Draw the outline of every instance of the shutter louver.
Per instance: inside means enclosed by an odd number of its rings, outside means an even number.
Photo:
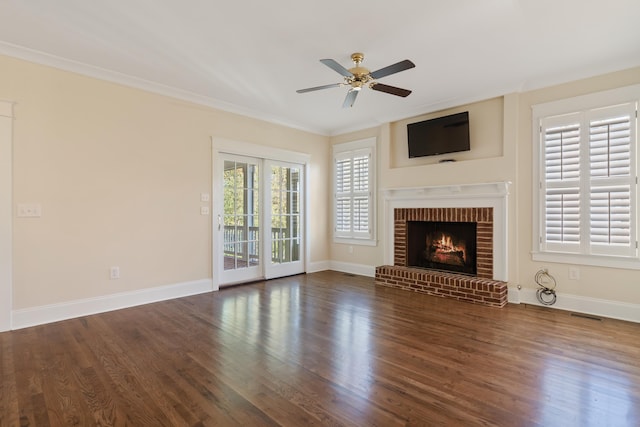
[[[545,175],[547,181],[559,181],[569,179],[578,179],[580,166],[580,125],[576,123],[563,126],[546,129],[545,136],[545,150],[544,154],[545,166]]]
[[[359,156],[354,157],[353,165],[354,173],[354,186],[353,190],[354,194],[353,207],[353,228],[354,232],[363,232],[367,233],[369,230],[369,199],[368,195],[369,181],[369,155]]]
[[[631,147],[632,129],[632,120],[631,113],[620,108],[612,107],[598,112],[589,122],[589,140],[590,182],[589,223],[590,243],[601,248],[631,248],[633,243],[632,234],[632,215],[631,188],[633,179],[631,175],[632,169]]]
[[[353,215],[354,231],[359,232],[368,232],[369,228],[369,202],[368,197],[355,197],[353,204]]]
[[[544,200],[545,242],[552,244],[570,244],[575,246],[580,244],[580,207],[581,201],[579,185],[581,163],[580,158],[580,135],[581,127],[579,122],[569,121],[570,122],[547,127],[544,131],[543,137],[544,149],[544,174],[546,181],[546,189],[544,193]]]
[[[602,177],[629,176],[630,172],[630,147],[631,127],[630,117],[627,115],[600,120],[594,120],[590,122],[590,149],[591,177]]]
[[[566,189],[555,189],[546,191],[545,205],[546,241],[556,243],[580,243],[580,199],[579,188],[570,188]]]
[[[354,157],[353,164],[353,173],[354,177],[353,192],[361,192],[368,191],[369,183],[369,179],[368,156],[360,156]]]
[[[344,196],[344,194],[349,192],[351,187],[351,160],[347,158],[348,159],[341,159],[336,161],[336,205],[335,222],[336,232],[349,232],[351,229],[351,217],[350,213],[351,209],[349,198]]]
[[[351,159],[341,159],[336,162],[336,192],[340,193],[349,192],[351,189]]]
[[[351,212],[350,199],[348,198],[341,197],[336,199],[336,231],[341,232],[349,232],[351,229],[351,219],[350,210]]]
[[[629,246],[631,242],[630,238],[631,216],[631,207],[630,202],[631,198],[629,186],[621,186],[616,188],[600,188],[592,190],[590,199],[590,237],[593,244],[620,246]]]

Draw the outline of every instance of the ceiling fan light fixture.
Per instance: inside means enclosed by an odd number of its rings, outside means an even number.
[[[415,64],[409,60],[404,60],[372,72],[360,65],[364,59],[364,54],[360,53],[352,53],[351,58],[355,65],[353,68],[347,69],[332,59],[322,59],[319,61],[343,76],[343,83],[332,84],[297,90],[298,93],[302,93],[329,88],[337,86],[350,86],[342,107],[352,107],[358,93],[366,86],[376,91],[403,97],[407,96],[412,92],[409,90],[383,84],[377,84],[377,79],[415,67]]]

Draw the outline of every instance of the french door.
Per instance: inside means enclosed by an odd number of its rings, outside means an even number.
[[[219,239],[222,245],[218,253],[220,257],[219,261],[220,283],[234,283],[253,280],[261,278],[261,252],[260,248],[262,237],[260,231],[261,226],[260,213],[260,186],[261,160],[236,156],[223,156],[222,161],[222,168],[217,169],[222,175],[222,195],[223,199],[222,212],[218,212],[217,225],[221,235]]]
[[[252,281],[264,278],[272,278],[304,272],[303,252],[303,218],[302,214],[303,182],[303,165],[228,154],[220,154],[216,170],[221,176],[216,177],[218,191],[213,191],[221,200],[216,204],[217,208],[214,237],[217,248],[214,265],[217,270],[216,277],[220,286]]]
[[[265,161],[265,166],[268,177],[267,182],[269,186],[266,199],[265,220],[270,235],[268,239],[269,258],[265,265],[265,278],[279,277],[305,272],[302,257],[302,206],[303,170],[302,165],[271,161]]]

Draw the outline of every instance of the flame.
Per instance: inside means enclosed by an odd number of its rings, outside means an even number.
[[[440,239],[435,242],[435,249],[436,253],[446,254],[451,253],[457,252],[461,252],[464,260],[466,260],[466,247],[463,245],[455,245],[452,240],[450,236],[446,235],[443,233]]]

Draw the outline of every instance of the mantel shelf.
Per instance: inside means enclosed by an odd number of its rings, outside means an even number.
[[[476,184],[461,184],[437,186],[415,187],[390,188],[381,190],[386,200],[413,200],[439,198],[472,198],[499,197],[508,195],[511,182],[505,182],[480,183]]]

